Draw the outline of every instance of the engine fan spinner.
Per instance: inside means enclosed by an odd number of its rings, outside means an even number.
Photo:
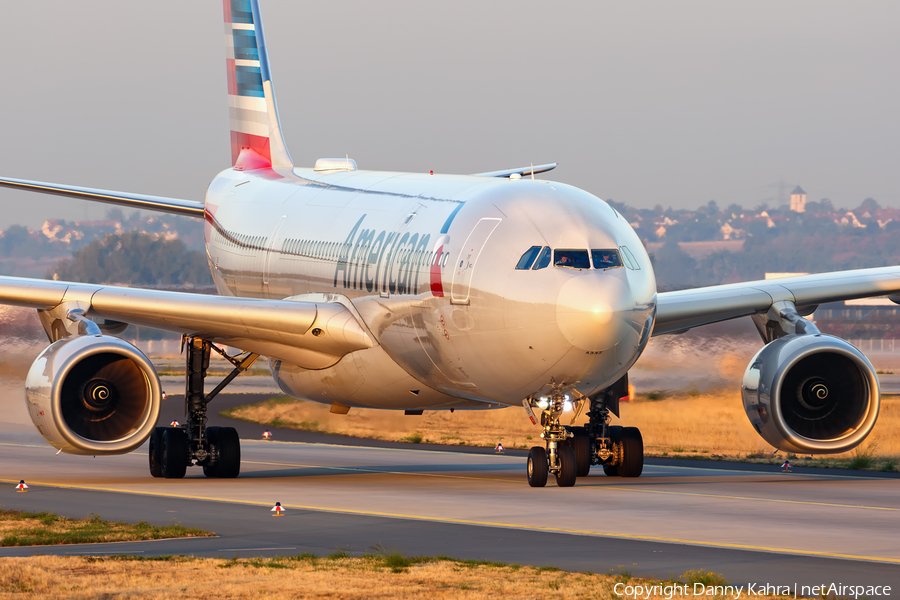
[[[31,367],[26,379],[26,392],[29,414],[42,436],[55,447],[72,454],[93,455],[123,454],[134,450],[146,440],[157,423],[161,399],[161,388],[155,368],[142,352],[127,342],[111,336],[95,335],[67,337],[52,344],[40,354]]]
[[[767,442],[782,450],[801,453],[826,454],[845,452],[859,445],[873,429],[880,407],[880,389],[873,366],[860,351],[844,340],[824,334],[808,335],[793,334],[779,338],[763,347],[752,360],[744,375],[742,389],[744,408],[754,428]]]

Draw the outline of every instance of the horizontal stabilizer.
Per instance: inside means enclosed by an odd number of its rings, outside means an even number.
[[[524,177],[549,171],[555,169],[558,163],[550,163],[536,166],[532,165],[518,168],[489,172],[475,174],[474,176],[507,178],[513,175],[517,175]]]
[[[199,218],[204,218],[205,208],[202,202],[112,191],[42,182],[8,178],[0,178],[0,187],[43,193],[112,204],[122,206],[170,213]]]

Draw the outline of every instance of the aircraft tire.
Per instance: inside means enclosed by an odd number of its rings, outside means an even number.
[[[549,465],[545,448],[538,446],[533,446],[529,452],[527,463],[527,476],[528,482],[531,487],[545,487],[549,472]]]
[[[621,443],[622,431],[623,427],[619,426],[609,426],[609,434],[613,444]],[[619,465],[609,464],[604,464],[603,468],[605,475],[611,477],[620,475],[619,469]]]
[[[575,451],[577,466],[577,477],[584,477],[589,474],[591,466],[591,444],[589,435],[587,431],[584,427],[572,427],[568,430],[574,433],[574,437],[570,438],[568,443]]]
[[[187,464],[187,437],[183,429],[171,427],[173,428],[165,428],[162,435],[161,454],[161,458],[160,463],[162,476],[169,479],[183,478],[185,476]]]
[[[206,428],[206,435],[208,444],[210,449],[219,447],[219,433],[220,427],[213,426]],[[203,464],[203,472],[206,477],[211,478],[218,477],[218,470],[219,462],[214,463]]]
[[[239,436],[235,428],[229,427],[221,427],[219,433],[219,462],[217,476],[221,478],[235,478],[240,474],[241,460],[241,453]]]
[[[150,472],[153,477],[162,477],[161,452],[162,436],[165,428],[161,427],[157,427],[153,429],[149,438],[148,451],[149,464]]]
[[[571,446],[559,446],[558,451],[559,470],[556,474],[557,485],[560,487],[570,487],[574,486],[577,476],[577,461],[575,449]]]
[[[240,472],[241,457],[239,436],[234,428],[228,427],[209,427],[206,431],[207,439],[210,446],[216,448],[219,454],[217,462],[212,465],[203,465],[204,475],[213,478],[236,478]]]
[[[623,462],[618,468],[619,474],[623,477],[640,477],[643,467],[643,445],[641,433],[638,428],[632,427],[624,427],[622,431],[621,439],[623,448]]]

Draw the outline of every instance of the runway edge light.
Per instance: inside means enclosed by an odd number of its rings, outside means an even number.
[[[276,502],[275,506],[270,511],[276,513],[272,516],[283,516],[284,510],[285,510],[280,503],[281,502]]]
[[[263,439],[268,440],[270,440],[272,438],[272,434],[270,430],[265,430],[262,435]]]
[[[28,491],[28,487],[24,480],[20,480],[19,484],[16,487],[17,494],[18,493],[25,493]]]
[[[787,460],[783,463],[782,468],[782,472],[788,473],[792,472],[792,467],[789,461]]]
[[[504,452],[504,448],[502,444],[502,442],[498,442],[497,446],[495,448],[496,453],[501,454],[505,453]]]

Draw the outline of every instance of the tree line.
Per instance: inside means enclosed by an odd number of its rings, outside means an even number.
[[[110,283],[146,286],[175,286],[191,284],[197,287],[213,285],[206,253],[188,249],[180,239],[171,239],[140,232],[127,232],[122,234],[109,234],[101,240],[96,240],[73,253],[71,258],[63,260],[47,273],[47,278],[92,283]]]

